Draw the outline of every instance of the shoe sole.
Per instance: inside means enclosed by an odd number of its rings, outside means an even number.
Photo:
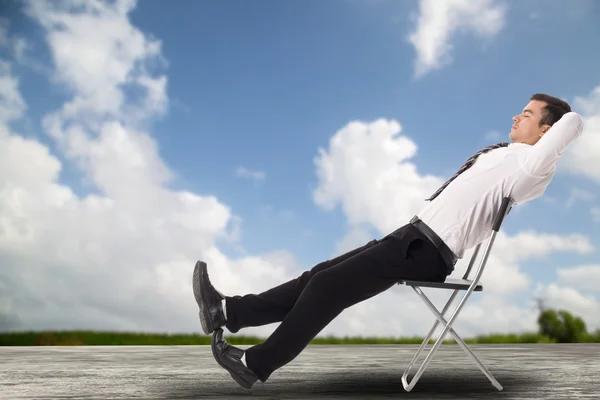
[[[208,279],[207,266],[206,262],[198,261],[195,266],[193,276],[193,291],[195,299],[199,307],[199,317],[202,328],[205,334],[209,335],[215,331],[210,316],[208,315],[204,306],[205,302],[201,288],[206,279]]]
[[[213,334],[211,342],[211,349],[214,357],[217,363],[223,368],[228,371],[233,379],[241,386],[245,389],[249,390],[253,387],[253,383],[248,382],[238,375],[228,369],[220,360],[216,352],[216,344],[218,335],[222,337],[223,333],[222,329],[218,328]]]

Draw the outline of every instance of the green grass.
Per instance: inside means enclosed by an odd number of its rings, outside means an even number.
[[[91,331],[47,331],[43,332],[20,332],[0,333],[0,346],[62,346],[85,345],[92,346],[96,345],[105,346],[132,345],[209,345],[212,337],[198,334],[175,334],[112,332]],[[310,344],[421,344],[423,337],[398,338],[390,337],[386,338],[376,337],[338,337],[329,336],[315,338]],[[509,344],[530,343],[553,343],[549,339],[536,333],[521,333],[517,334],[495,334],[466,339],[465,342],[472,344],[496,344],[505,343]],[[225,335],[228,342],[235,345],[251,345],[261,343],[265,339],[259,337],[235,335]],[[596,333],[587,336],[583,341],[590,343],[600,343],[600,336]],[[444,343],[455,343],[455,340],[448,340]]]

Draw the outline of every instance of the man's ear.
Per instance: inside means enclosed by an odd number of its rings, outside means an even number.
[[[551,126],[546,124],[541,127],[541,132],[540,137],[541,137],[548,132],[549,129],[550,131]]]

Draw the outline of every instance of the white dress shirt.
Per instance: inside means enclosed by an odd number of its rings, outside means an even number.
[[[542,196],[553,177],[558,159],[567,146],[583,132],[583,121],[577,113],[569,112],[553,125],[535,145],[520,143],[512,143],[508,146],[492,150],[479,156],[474,164],[450,183],[439,196],[425,206],[417,215],[424,222],[442,239],[458,258],[462,258],[465,251],[490,237],[494,220],[504,197],[510,196],[517,205]]]

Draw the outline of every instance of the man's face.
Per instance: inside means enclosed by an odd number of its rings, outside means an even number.
[[[548,130],[551,126],[547,125],[540,126],[539,123],[542,117],[543,108],[547,105],[545,102],[535,100],[531,100],[519,115],[513,117],[513,125],[509,136],[513,143],[525,143],[533,146]]]

